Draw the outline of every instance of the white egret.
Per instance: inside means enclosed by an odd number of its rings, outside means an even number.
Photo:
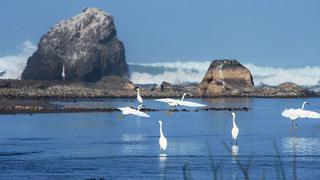
[[[138,103],[142,105],[143,104],[143,100],[141,96],[140,95],[140,89],[138,88],[136,88],[137,94],[137,101],[140,102]]]
[[[139,105],[137,109],[134,109],[130,107],[128,107],[116,108],[122,111],[123,116],[130,115],[134,115],[144,117],[149,117],[147,118],[151,117],[149,115],[145,113],[140,111],[142,106],[143,105]]]
[[[169,98],[155,99],[155,101],[162,102],[169,104],[170,107],[171,105],[171,109],[173,109],[178,106],[182,106],[195,107],[200,107],[207,106],[199,103],[197,103],[188,101],[184,101],[184,99],[187,94],[188,93],[184,93],[181,99],[182,100],[173,99]]]
[[[63,80],[65,80],[65,66],[63,64],[62,69],[62,74],[61,75]]]
[[[223,66],[223,64],[217,66],[217,70],[219,71],[220,77],[222,79],[220,79],[223,85],[224,88],[225,86],[225,84],[222,70]]]
[[[289,118],[291,121],[291,127],[293,127],[297,128],[297,125],[296,120],[299,118],[320,118],[320,114],[316,112],[305,110],[304,109],[305,105],[310,103],[306,102],[303,102],[302,107],[297,109],[291,109],[293,108],[287,109],[287,108],[282,112],[282,116]]]
[[[234,112],[232,112],[232,115],[233,127],[231,131],[232,137],[232,143],[235,141],[236,146],[237,144],[239,132],[239,129],[236,124],[235,119],[236,116]]]
[[[167,140],[163,133],[162,126],[162,122],[160,119],[158,122],[160,126],[160,136],[159,141],[160,151],[165,152],[167,148]]]

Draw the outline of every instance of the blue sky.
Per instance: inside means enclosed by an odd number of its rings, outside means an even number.
[[[81,12],[84,7],[98,7],[112,14],[115,20],[119,38],[125,43],[127,62],[151,62],[183,60],[211,60],[219,58],[234,58],[244,62],[267,66],[282,67],[315,66],[319,66],[320,58],[320,1],[316,0],[303,1],[299,0],[269,0],[265,1],[255,0],[222,0],[218,1],[212,0],[184,0],[163,0],[159,1],[145,0],[54,0],[30,0],[26,1],[16,0],[1,0],[0,5],[0,57],[18,52],[20,46],[23,41],[28,40],[37,43],[42,35],[46,33],[49,28],[61,20],[68,18]]]

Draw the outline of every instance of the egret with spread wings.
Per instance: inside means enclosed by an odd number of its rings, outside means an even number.
[[[147,118],[151,117],[149,115],[145,113],[140,111],[142,106],[143,105],[139,105],[137,109],[134,109],[130,107],[127,107],[117,108],[122,111],[122,115],[124,116],[128,115],[132,115],[144,117],[149,117]]]
[[[202,104],[189,101],[185,101],[184,99],[187,94],[188,93],[184,93],[181,99],[182,100],[173,99],[169,98],[155,99],[155,101],[162,102],[169,104],[169,107],[170,105],[171,109],[173,109],[178,106],[182,106],[195,107],[202,107],[207,106]]]
[[[310,103],[306,102],[303,102],[302,107],[297,109],[295,109],[289,108],[291,109],[286,109],[282,112],[282,116],[286,117],[290,119],[291,119],[292,123],[291,122],[291,127],[293,127],[297,128],[297,125],[296,120],[299,118],[320,118],[320,114],[316,112],[312,111],[304,110],[305,105]]]

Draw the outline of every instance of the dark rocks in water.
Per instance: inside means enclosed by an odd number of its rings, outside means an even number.
[[[141,89],[144,89],[152,91],[157,90],[155,89],[159,86],[155,83],[153,84],[136,84],[136,88],[137,87]]]
[[[77,81],[96,82],[104,76],[113,75],[117,75],[125,78],[129,77],[128,67],[125,60],[125,51],[123,43],[117,39],[116,30],[112,16],[101,10],[94,8],[85,8],[82,13],[67,20],[61,22],[51,28],[48,33],[43,36],[39,42],[37,51],[28,59],[27,65],[22,74],[22,79],[51,80],[62,80],[62,70],[65,66],[65,80],[70,81]]]
[[[11,82],[9,81],[0,81],[0,88],[10,88],[11,84]]]
[[[250,71],[236,60],[230,60],[224,59],[226,60],[214,60],[211,64],[205,76],[199,86],[199,91],[201,95],[208,96],[216,96],[241,95],[242,92],[250,92],[254,91],[254,85],[251,73]]]
[[[105,76],[98,81],[95,85],[95,87],[105,89],[122,90],[133,90],[135,89],[135,85],[130,81],[122,78],[118,76],[112,75],[110,76]]]
[[[0,99],[22,99],[27,100],[34,99],[65,99],[108,98],[136,98],[135,85],[129,81],[116,76],[106,76],[96,83],[53,81],[29,80],[14,80],[0,79]],[[292,83],[284,83],[277,86],[257,86],[253,92],[246,92],[235,89],[231,91],[229,95],[224,95],[223,97],[286,97],[319,97],[320,93],[316,93]],[[159,87],[152,89],[139,86],[143,98],[181,98],[183,93],[189,93],[185,98],[196,97],[203,97],[198,92],[198,86],[190,85],[173,85],[164,83],[161,91],[161,87]],[[206,97],[217,97],[216,95]]]
[[[160,86],[160,90],[165,92],[176,91],[183,91],[184,87],[181,85],[173,85],[165,81],[163,81]]]
[[[251,94],[251,96],[270,97],[308,97],[317,96],[317,94],[306,89],[296,84],[289,82],[285,82],[287,83],[283,83],[277,86],[264,86],[256,88],[256,90],[255,92]]]

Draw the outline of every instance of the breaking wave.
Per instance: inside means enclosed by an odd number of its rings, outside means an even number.
[[[17,54],[0,57],[0,78],[3,79],[20,79],[21,75],[22,72],[26,65],[28,57],[29,57],[35,52],[37,48],[32,42],[28,41],[24,41],[22,44],[22,47],[21,52],[20,52]]]
[[[201,81],[210,65],[211,61],[204,61],[200,62],[194,61],[188,61],[184,62],[180,61],[175,62],[155,63],[129,63],[129,67],[131,72],[131,81],[137,84],[151,84],[153,83],[160,84],[164,81],[174,84],[191,83],[197,83]],[[253,64],[249,63],[242,64],[249,69],[252,73],[255,85],[268,85],[275,86],[285,82],[292,82],[302,86],[313,86],[320,85],[320,67],[309,67],[309,66],[298,68],[279,68],[263,66],[257,66]]]
[[[131,81],[137,84],[160,84],[164,81],[174,84],[196,83],[200,83],[212,61],[174,61],[172,62],[150,63],[129,63],[129,67],[131,75]],[[307,66],[299,68],[282,68],[263,66],[259,66],[249,63],[242,64],[251,71],[255,85],[269,85],[274,86],[286,82],[292,82],[302,86],[312,87],[315,86],[320,86],[320,66],[311,67]],[[37,47],[31,41],[23,41],[21,51],[17,54],[0,57],[0,79],[20,79],[22,72],[26,65],[28,57],[29,57],[36,51]]]
[[[131,72],[131,81],[137,84],[154,84],[152,83],[160,84],[164,81],[174,84],[178,84],[191,83],[200,82],[207,70],[210,65],[210,61],[199,62],[191,61],[187,62],[178,61],[171,63],[156,63],[144,64],[146,63],[138,64],[134,64],[136,63],[129,64],[129,68]]]

